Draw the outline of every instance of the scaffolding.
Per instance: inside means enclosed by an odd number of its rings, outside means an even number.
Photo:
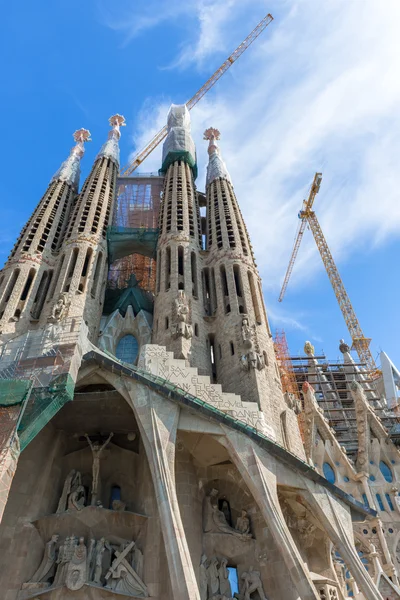
[[[76,372],[79,365],[73,361],[77,356],[77,345],[82,323],[79,318],[69,318],[57,324],[49,324],[46,328],[28,332],[24,335],[6,342],[0,347],[0,448],[4,451],[12,442],[13,435],[16,430],[20,439],[21,450],[23,450],[64,404],[73,399]]]
[[[125,289],[132,273],[136,276],[140,287],[146,291],[155,292],[156,268],[155,254],[158,235],[158,221],[164,178],[157,173],[144,173],[130,177],[122,177],[118,179],[117,196],[112,222],[107,234],[110,266],[107,287],[111,289]]]
[[[328,361],[324,354],[316,356],[293,356],[289,358],[296,381],[298,389],[302,389],[303,383],[307,381],[314,389],[316,399],[335,434],[338,441],[344,447],[351,458],[355,458],[358,450],[358,442],[357,425],[354,402],[350,389],[350,385],[353,381],[357,381],[363,389],[371,407],[380,418],[394,443],[400,444],[400,430],[399,419],[393,411],[388,408],[385,402],[378,396],[374,382],[374,371],[367,370],[365,363],[358,362],[348,363],[333,361]]]
[[[283,330],[276,330],[274,341],[274,348],[281,380],[282,389],[283,393],[288,393],[293,395],[296,399],[300,401],[303,409],[304,409],[302,399],[290,356],[285,331]],[[304,430],[305,426],[304,419],[304,413],[303,410],[298,416],[298,420],[301,436],[304,442]]]

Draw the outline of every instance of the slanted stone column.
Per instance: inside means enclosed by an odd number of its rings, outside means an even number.
[[[301,600],[315,600],[319,597],[311,580],[310,574],[299,552],[287,526],[281,510],[277,494],[277,484],[275,470],[276,460],[242,434],[225,428],[226,438],[218,437],[218,441],[225,446],[258,505],[280,552]]]
[[[179,509],[175,484],[175,446],[177,427],[180,410],[178,406],[160,397],[154,392],[145,387],[125,380],[125,387],[128,393],[139,427],[149,463],[157,501],[166,553],[170,575],[173,600],[200,600],[199,592],[186,538]]]
[[[309,490],[303,494],[303,495],[314,515],[319,521],[349,569],[358,587],[364,596],[365,600],[382,600],[382,597],[370,576],[366,570],[357,553],[354,542],[350,508],[333,496],[325,489],[307,480],[304,480]]]

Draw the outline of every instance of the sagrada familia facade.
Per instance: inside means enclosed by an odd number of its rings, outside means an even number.
[[[128,230],[112,219],[118,210],[119,189],[130,183],[119,178],[119,142],[123,116],[110,117],[111,131],[80,189],[80,162],[91,134],[83,128],[74,133],[76,145],[52,179],[16,243],[0,275],[0,591],[1,600],[29,600],[153,598],[157,600],[289,600],[400,599],[400,500],[397,487],[400,475],[400,453],[383,422],[375,402],[360,370],[349,382],[341,420],[351,411],[355,434],[351,447],[341,444],[315,388],[305,377],[300,401],[284,390],[252,247],[229,173],[218,148],[219,131],[211,128],[205,132],[209,157],[204,194],[196,189],[196,154],[187,107],[171,106],[160,174],[155,176],[162,188],[155,242],[144,227]],[[113,255],[129,252],[144,256],[157,268],[154,295],[142,288],[133,271],[122,291],[110,293],[106,284]],[[320,369],[311,344],[305,345],[311,373]],[[348,345],[341,344],[345,365],[353,365]]]

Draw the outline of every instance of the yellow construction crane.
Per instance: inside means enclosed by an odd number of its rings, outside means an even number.
[[[308,199],[304,200],[302,208],[298,215],[301,221],[295,241],[289,264],[282,287],[279,298],[280,303],[283,299],[305,229],[308,224],[312,232],[326,270],[334,291],[347,326],[352,339],[354,349],[356,350],[361,362],[365,363],[366,367],[370,372],[372,378],[377,372],[377,368],[373,357],[370,351],[369,346],[371,339],[365,337],[362,330],[343,283],[317,218],[313,209],[314,200],[319,191],[322,178],[322,173],[316,173],[311,188]]]
[[[268,13],[247,37],[225,61],[186,104],[187,107],[190,111],[199,101],[213,86],[221,77],[273,20],[272,16]],[[167,136],[167,126],[164,126],[154,137],[145,148],[134,157],[133,161],[123,167],[120,171],[120,176],[126,176],[132,173],[150,154],[162,141]]]

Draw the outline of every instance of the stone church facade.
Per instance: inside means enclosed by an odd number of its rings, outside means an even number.
[[[111,131],[79,191],[80,162],[91,134],[82,128],[74,134],[76,144],[54,177],[16,243],[0,277],[0,443],[0,597],[5,600],[153,598],[159,600],[303,600],[355,598],[373,600],[400,598],[398,583],[400,523],[398,489],[400,454],[369,400],[364,380],[354,380],[349,388],[357,420],[357,451],[355,459],[347,455],[326,419],[310,384],[304,383],[302,404],[284,392],[252,247],[229,173],[218,148],[219,131],[211,128],[205,132],[209,157],[205,195],[195,189],[196,151],[190,132],[190,116],[185,106],[171,106],[162,162],[163,189],[156,242],[157,278],[153,297],[140,288],[135,278],[111,308],[105,306],[109,248],[107,234],[117,203],[120,129],[125,119],[118,114],[110,118]],[[142,244],[143,232],[130,232]],[[307,348],[312,363],[314,350]]]

